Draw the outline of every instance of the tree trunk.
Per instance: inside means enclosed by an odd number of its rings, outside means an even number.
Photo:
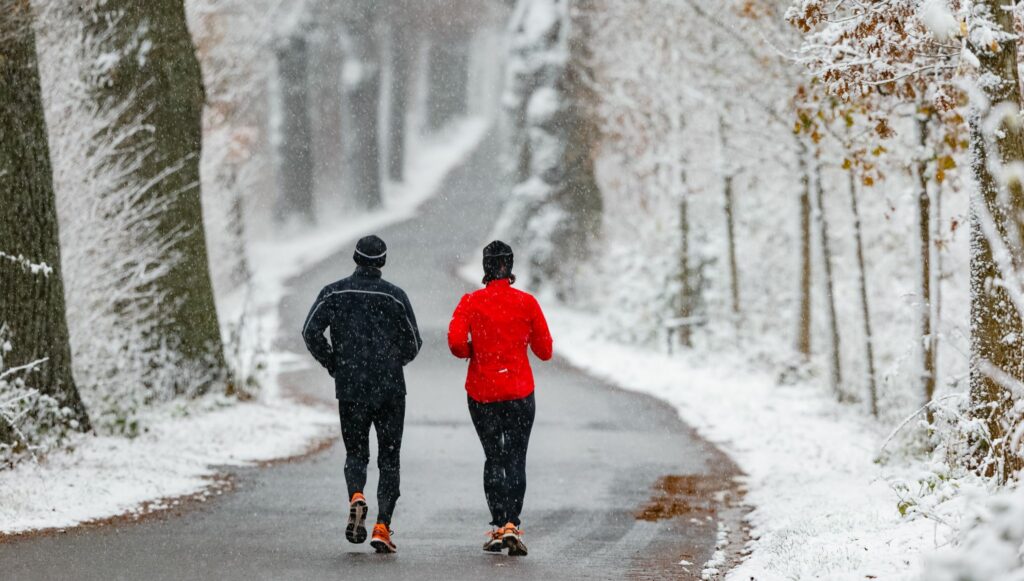
[[[309,55],[305,38],[296,32],[284,40],[276,51],[278,81],[280,88],[281,110],[278,162],[278,193],[275,216],[276,221],[283,222],[294,216],[299,216],[306,222],[312,223],[314,219],[314,208],[313,191],[315,173],[313,152],[311,146],[313,139],[309,98],[310,85],[308,76],[307,63]]]
[[[811,276],[812,272],[811,255],[811,191],[810,175],[806,155],[806,147],[801,144],[798,153],[798,162],[801,184],[799,203],[800,221],[800,266],[798,318],[796,349],[805,361],[810,359],[811,353]]]
[[[452,98],[453,102],[452,109],[452,118],[465,117],[469,111],[469,81],[470,69],[469,46],[465,39],[455,44],[451,56]]]
[[[354,185],[364,208],[376,209],[382,204],[380,122],[381,84],[380,57],[373,22],[368,19],[354,30],[355,57],[359,64],[359,77],[350,89],[348,102],[351,110],[348,118],[355,138],[352,142],[355,148],[352,156]]]
[[[942,335],[941,327],[942,317],[942,283],[944,276],[943,258],[941,248],[937,243],[943,237],[942,226],[943,221],[942,206],[943,183],[937,181],[935,186],[933,202],[934,212],[932,223],[932,240],[936,242],[932,270],[932,312],[931,317],[933,322],[932,331],[932,358],[937,383],[940,360],[940,343]]]
[[[133,0],[107,0],[95,5],[91,17],[96,33],[107,37],[110,53],[120,55],[97,97],[105,106],[116,106],[131,99],[132,107],[120,122],[131,125],[141,119],[151,131],[136,133],[134,141],[125,144],[126,149],[149,151],[130,179],[152,185],[149,195],[166,203],[166,210],[155,227],[162,236],[178,235],[166,257],[174,264],[159,284],[166,297],[166,317],[160,324],[160,336],[153,342],[167,345],[178,352],[190,366],[203,371],[206,379],[201,386],[175,385],[179,394],[189,388],[203,393],[214,382],[225,378],[226,370],[208,262],[199,183],[204,91],[200,67],[186,22],[183,0],[152,0],[144,3]]]
[[[451,81],[451,63],[452,57],[450,49],[445,45],[438,42],[432,42],[429,49],[430,53],[428,80],[428,126],[431,131],[439,131],[454,117]]]
[[[724,203],[727,231],[727,238],[730,279],[731,310],[734,326],[739,329],[740,301],[739,270],[737,261],[735,227],[735,210],[733,185],[734,175],[725,175],[723,185]]]
[[[13,350],[5,354],[0,352],[5,368],[19,367],[41,359],[47,359],[30,377],[29,385],[58,400],[72,411],[70,418],[82,432],[90,429],[89,418],[72,376],[71,355],[66,317],[55,196],[33,28],[29,3],[21,0],[0,0],[0,44],[3,48],[0,58],[0,328],[8,327]],[[17,257],[50,266],[50,272],[35,272]],[[0,427],[0,441],[10,443],[14,434],[6,423]]]
[[[1005,185],[997,182],[993,170],[1024,161],[1024,131],[1016,118],[1002,118],[994,135],[984,135],[982,126],[987,121],[976,114],[971,117],[974,173],[979,185],[978,196],[972,201],[971,224],[971,345],[970,387],[973,415],[987,426],[991,445],[980,450],[984,458],[992,461],[981,466],[984,473],[1005,479],[1022,466],[1021,458],[1009,447],[1010,411],[1013,405],[1012,394],[991,376],[989,366],[1017,381],[1024,380],[1024,349],[1021,344],[1024,328],[1021,317],[1004,285],[1017,285],[1017,277],[1022,265],[1021,215],[1024,210],[1024,192],[1019,180]],[[983,83],[982,87],[994,110],[1007,103],[1016,113],[1022,104],[1017,64],[1017,51],[1012,0],[987,0],[981,3],[990,9],[990,17],[1006,36],[995,52],[985,47],[975,47],[980,63],[981,75],[1000,81]],[[995,260],[992,244],[985,233],[983,210],[991,217],[994,234],[1010,253],[1008,268],[1017,272],[1002,272]]]
[[[410,47],[415,46],[415,39],[410,37],[413,28],[400,23],[392,24],[390,43],[391,80],[388,125],[388,176],[394,181],[402,181],[404,177],[407,116],[409,107],[410,83],[412,78]]]
[[[689,320],[694,314],[694,294],[695,290],[692,283],[692,274],[690,264],[690,254],[689,237],[690,233],[689,202],[688,195],[685,191],[680,193],[679,210],[679,230],[680,238],[679,261],[680,293],[678,303],[677,317],[685,322],[678,329],[679,343],[685,347],[692,347],[692,324]],[[686,184],[685,169],[681,174],[681,183]]]
[[[844,401],[845,397],[842,384],[841,347],[835,296],[831,249],[828,222],[824,202],[824,189],[820,164],[815,165],[815,187],[819,241],[822,254],[822,260],[826,290],[826,301],[828,313],[828,323],[831,340],[830,359],[830,379],[831,387],[838,401]]]
[[[877,417],[878,412],[877,384],[873,344],[873,334],[867,288],[867,276],[863,246],[862,223],[857,196],[856,175],[850,170],[848,177],[848,185],[854,229],[856,253],[859,277],[859,289],[865,345],[864,345],[866,360],[869,404],[872,415]]]
[[[341,41],[341,29],[338,22],[328,20],[320,25],[312,42],[307,81],[311,98],[310,109],[312,116],[312,164],[314,168],[316,199],[336,202],[344,180],[343,161],[343,125],[342,118],[344,110],[342,76],[344,57]],[[332,16],[329,12],[320,12],[319,16],[326,19]]]
[[[931,230],[931,202],[928,189],[927,162],[924,153],[928,143],[928,130],[930,115],[917,118],[919,147],[921,152],[916,169],[918,184],[919,250],[921,264],[920,277],[921,292],[920,331],[922,346],[922,390],[926,406],[926,417],[930,424],[934,419],[933,409],[929,404],[934,398],[936,379],[935,356],[935,342],[932,318],[932,292],[931,251],[932,247]]]
[[[734,174],[726,158],[728,145],[725,120],[723,116],[719,114],[718,119],[719,170],[723,175],[723,208],[726,220],[726,231],[727,255],[730,280],[730,308],[734,330],[738,333],[740,325],[739,317],[740,309],[739,272],[737,261],[735,230]]]
[[[432,131],[440,130],[455,119],[468,113],[469,85],[469,59],[467,42],[461,40],[438,41],[431,45],[429,78],[428,107],[428,124]]]

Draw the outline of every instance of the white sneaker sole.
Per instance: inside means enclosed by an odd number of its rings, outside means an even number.
[[[350,505],[350,509],[349,520],[346,529],[346,539],[353,544],[360,544],[366,541],[367,535],[367,530],[365,526],[365,521],[368,510],[367,504],[362,501],[356,501]]]

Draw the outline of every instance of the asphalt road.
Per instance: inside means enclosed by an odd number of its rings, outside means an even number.
[[[406,289],[417,312],[426,346],[406,371],[409,386],[407,422],[402,457],[402,491],[393,522],[398,555],[374,555],[368,545],[350,545],[343,538],[347,509],[343,476],[344,449],[340,442],[311,457],[270,467],[234,470],[235,491],[174,516],[0,544],[0,579],[410,579],[427,580],[484,579],[497,575],[504,579],[643,579],[696,578],[699,568],[683,568],[680,559],[702,564],[714,550],[717,515],[708,498],[690,514],[677,508],[665,519],[652,522],[635,517],[650,502],[657,479],[672,474],[714,482],[734,470],[719,452],[695,436],[671,408],[654,399],[609,387],[557,360],[546,363],[533,360],[537,384],[537,417],[528,460],[529,487],[522,521],[531,555],[519,559],[481,551],[488,520],[482,487],[483,454],[468,415],[463,387],[466,364],[449,356],[444,337],[451,310],[469,286],[458,279],[454,270],[469,257],[478,257],[507,188],[498,182],[497,139],[491,136],[463,167],[455,171],[418,217],[378,232],[390,247],[384,276]],[[306,312],[321,286],[352,271],[351,251],[348,247],[293,281],[282,309],[284,335],[278,347],[304,354],[298,332]],[[284,381],[302,395],[333,405],[333,389],[326,373],[314,368],[289,374]],[[373,520],[376,480],[373,455],[367,489]]]

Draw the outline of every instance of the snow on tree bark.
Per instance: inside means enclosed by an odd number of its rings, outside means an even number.
[[[987,425],[989,443],[983,451],[992,462],[982,468],[988,473],[1007,478],[1024,464],[1009,440],[1009,414],[1013,404],[1012,392],[992,372],[997,371],[1017,381],[1024,381],[1024,326],[1022,316],[1010,294],[1020,290],[1018,277],[1024,264],[1024,198],[1019,166],[1024,160],[1024,131],[1019,120],[1022,101],[1018,68],[1018,54],[1012,0],[987,0],[978,4],[987,8],[994,37],[989,46],[975,47],[980,67],[980,85],[991,107],[987,113],[979,110],[971,119],[974,171],[979,187],[971,212],[971,364],[970,387],[973,414]],[[1008,272],[997,263],[990,235],[995,236],[1010,253],[1006,266],[1015,270]],[[987,233],[982,220],[991,219],[995,232]],[[988,133],[982,124],[991,124],[994,130]],[[1005,175],[997,177],[992,168]]]
[[[30,381],[40,392],[54,397],[71,411],[69,418],[80,431],[90,430],[90,420],[72,377],[71,356],[66,318],[55,194],[41,91],[35,40],[28,2],[16,0],[2,0],[0,4],[0,44],[3,48],[0,58],[0,249],[4,254],[46,264],[46,269],[40,272],[15,260],[0,260],[0,327],[6,326],[12,332],[10,353],[0,353],[5,368],[13,368],[46,359],[33,373]],[[0,421],[0,442],[11,443],[14,428]]]
[[[127,124],[141,115],[150,131],[137,133],[125,144],[126,156],[141,149],[147,151],[131,180],[151,184],[149,196],[168,200],[168,208],[155,226],[160,233],[180,233],[167,255],[178,259],[158,284],[166,294],[166,313],[155,341],[166,344],[178,352],[189,367],[205,371],[206,378],[198,385],[177,385],[175,391],[201,393],[227,376],[207,255],[199,181],[204,91],[201,72],[187,24],[182,0],[158,0],[142,3],[131,0],[107,0],[95,4],[89,14],[95,33],[106,36],[110,55],[116,55],[107,72],[105,85],[95,96],[106,107],[132,102],[122,121]]]

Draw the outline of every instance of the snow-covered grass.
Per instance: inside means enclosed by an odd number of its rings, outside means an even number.
[[[977,496],[969,501],[966,524],[958,535],[958,544],[929,559],[922,581],[1020,581],[1024,576],[1024,488],[1014,485],[995,494]]]
[[[929,520],[901,518],[897,496],[889,482],[916,479],[918,468],[904,464],[882,465],[875,461],[886,435],[874,421],[834,402],[826,388],[804,384],[780,385],[761,372],[752,371],[740,358],[723,353],[710,360],[667,355],[650,350],[620,345],[601,338],[598,318],[562,308],[548,309],[556,350],[570,362],[621,387],[654,395],[674,405],[682,419],[729,454],[745,473],[746,501],[751,507],[752,554],[726,577],[735,580],[809,579],[848,580],[872,578],[889,580],[915,578],[923,559],[948,533]]]
[[[39,529],[63,528],[135,511],[143,503],[160,499],[190,495],[209,487],[220,466],[243,466],[268,459],[289,457],[305,452],[313,441],[325,437],[335,422],[334,413],[281,399],[244,403],[222,398],[206,398],[186,403],[175,402],[145,411],[148,431],[134,439],[112,436],[80,436],[67,450],[46,455],[40,462],[23,462],[12,470],[0,472],[0,533],[16,533]]]
[[[145,503],[195,494],[210,487],[221,466],[240,466],[303,454],[316,442],[335,434],[336,416],[331,410],[299,404],[280,392],[277,373],[296,362],[294,354],[271,352],[271,340],[278,332],[278,305],[284,293],[286,281],[371,230],[412,217],[419,205],[436,192],[447,175],[479,144],[489,126],[487,120],[475,119],[459,123],[426,141],[410,154],[407,185],[391,185],[382,210],[336,223],[327,223],[296,236],[253,243],[249,249],[254,278],[250,287],[223,298],[218,307],[226,328],[245,344],[235,345],[238,356],[252,360],[266,358],[268,365],[252,370],[265,386],[255,401],[245,402],[217,395],[190,401],[174,401],[144,410],[139,422],[145,429],[137,438],[80,435],[64,450],[0,473],[0,533],[17,533],[40,529],[63,528],[136,511]]]

